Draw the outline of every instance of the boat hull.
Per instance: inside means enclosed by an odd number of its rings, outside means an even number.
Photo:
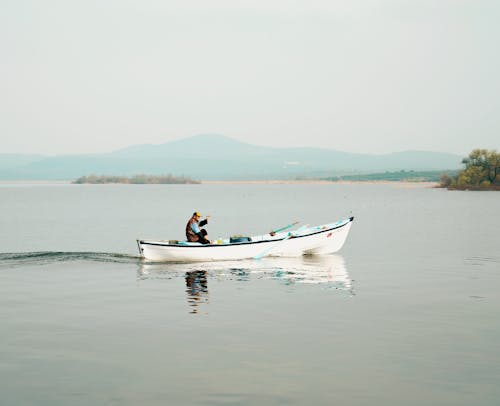
[[[188,244],[183,243],[173,244],[164,241],[144,240],[137,240],[140,253],[145,259],[153,261],[176,262],[198,262],[232,260],[259,258],[268,256],[287,257],[295,257],[305,255],[319,255],[335,253],[341,249],[345,242],[353,221],[352,217],[333,224],[309,228],[296,234],[284,233],[274,237],[257,236],[248,242],[203,245],[199,244]]]

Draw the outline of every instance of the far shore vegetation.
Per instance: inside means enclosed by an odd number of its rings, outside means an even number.
[[[112,183],[119,184],[199,184],[200,182],[184,176],[174,176],[170,174],[162,175],[150,175],[138,174],[130,177],[122,176],[96,175],[83,176],[72,182],[75,184],[108,184]]]
[[[415,171],[411,170],[389,171],[377,173],[344,175],[340,176],[332,176],[324,178],[316,178],[316,180],[335,182],[347,181],[360,182],[392,181],[397,182],[435,182],[439,187],[451,190],[500,190],[500,154],[496,150],[474,149],[462,162],[465,166],[463,170],[437,171]],[[93,174],[76,179],[73,183],[78,184],[108,184],[112,183],[119,184],[199,184],[202,182],[185,176],[175,176],[170,174],[162,175],[152,175],[140,174],[129,177],[125,176],[97,175]]]
[[[366,182],[378,181],[411,182],[439,182],[443,172],[441,171],[414,171],[412,170],[408,171],[402,170],[391,172],[389,171],[377,173],[364,174],[348,175],[323,178],[323,180],[334,181],[332,182],[341,181]],[[454,173],[458,171],[450,171],[450,175]]]
[[[462,162],[466,167],[455,175],[443,174],[440,180],[440,187],[446,188],[450,190],[500,190],[500,154],[496,150],[478,149],[474,149]]]

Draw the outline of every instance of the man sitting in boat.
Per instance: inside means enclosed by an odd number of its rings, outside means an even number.
[[[210,244],[210,242],[207,238],[207,230],[199,228],[206,225],[210,216],[206,216],[205,220],[200,221],[201,215],[199,212],[194,212],[192,216],[189,220],[186,226],[186,237],[189,242],[199,242],[203,244]]]

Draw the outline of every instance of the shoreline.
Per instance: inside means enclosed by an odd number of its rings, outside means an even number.
[[[390,185],[411,188],[415,188],[419,187],[424,188],[433,188],[439,185],[439,182],[432,182],[424,181],[420,182],[406,181],[389,181],[385,180],[375,181],[377,180],[369,181],[337,181],[315,180],[236,180],[224,181],[219,180],[215,181],[201,181],[201,184],[212,184],[223,185],[227,184],[250,185],[274,185],[279,184],[302,185],[370,185]]]
[[[338,181],[316,180],[203,180],[198,184],[207,185],[294,185],[370,185],[395,186],[409,188],[433,188],[438,186],[440,182],[433,182],[423,181],[423,182],[375,180],[371,181]],[[0,180],[0,185],[79,185],[70,180]],[[94,183],[100,185],[146,185],[149,183],[139,184],[115,183],[108,183],[102,184]]]

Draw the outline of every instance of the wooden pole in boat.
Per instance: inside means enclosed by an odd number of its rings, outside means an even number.
[[[278,228],[278,229],[273,230],[269,233],[272,237],[273,236],[277,233],[288,229],[300,223],[299,221],[296,221],[286,226]]]

